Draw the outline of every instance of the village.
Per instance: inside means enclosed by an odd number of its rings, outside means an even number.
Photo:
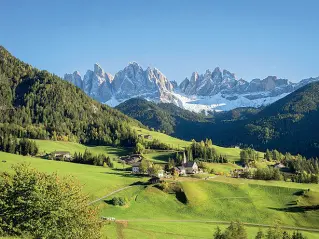
[[[165,178],[170,178],[173,176],[184,176],[197,174],[203,172],[195,161],[188,161],[184,152],[183,156],[183,160],[181,164],[174,167],[168,170],[164,170],[162,167],[157,164],[155,164],[144,159],[142,155],[140,154],[133,154],[128,156],[120,157],[120,160],[131,166],[131,173],[134,174],[138,175],[139,174],[143,174],[148,175],[152,177]]]
[[[124,156],[120,156],[112,159],[122,166],[125,171],[137,176],[147,176],[151,177],[151,181],[158,182],[162,179],[166,179],[180,177],[193,177],[207,179],[213,174],[215,176],[222,175],[228,177],[253,179],[253,176],[256,169],[255,161],[251,160],[247,164],[240,161],[228,163],[208,163],[199,159],[194,160],[187,157],[185,151],[173,151],[165,150],[162,152],[171,152],[176,153],[177,156],[171,158],[168,156],[163,158],[161,162],[155,161],[148,154],[156,151],[152,150],[145,153],[131,153]],[[52,159],[60,161],[75,161],[77,154],[73,155],[68,151],[55,151],[48,155],[48,159]],[[287,168],[282,162],[276,162],[265,167],[270,167],[284,172]],[[151,135],[138,135],[146,139],[151,139]],[[225,166],[225,170],[219,170],[223,165]],[[214,168],[207,168],[207,165],[209,165]],[[103,166],[104,160],[100,166]],[[109,163],[105,166],[110,166]],[[81,162],[84,163],[88,162]]]

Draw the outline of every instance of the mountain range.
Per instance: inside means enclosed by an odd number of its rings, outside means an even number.
[[[289,152],[295,154],[300,154],[309,157],[317,157],[319,154],[319,137],[317,133],[319,129],[319,124],[318,120],[319,114],[319,82],[314,82],[304,86],[292,93],[266,107],[260,108],[238,108],[228,111],[217,112],[207,116],[203,114],[196,114],[178,107],[172,104],[164,103],[157,104],[143,99],[131,99],[115,107],[125,114],[138,120],[148,126],[163,131],[176,137],[188,140],[194,139],[198,141],[208,138],[212,139],[214,144],[225,146],[232,146],[251,147],[263,151],[267,149],[276,149],[282,152]]]
[[[309,83],[319,81],[319,77],[304,79],[297,83],[293,83],[286,79],[277,78],[276,76],[269,76],[264,79],[254,79],[249,82],[245,80],[236,78],[234,73],[227,70],[222,70],[217,66],[213,71],[207,70],[203,75],[193,71],[191,77],[185,79],[179,84],[175,81],[170,81],[159,69],[148,67],[145,71],[137,62],[131,62],[122,70],[116,73],[115,76],[105,72],[98,64],[94,64],[94,70],[88,70],[83,78],[77,70],[72,74],[65,74],[63,78],[77,86],[94,99],[113,107],[129,99],[139,97],[155,102],[172,103],[182,108],[197,112],[203,111],[222,111],[231,110],[240,107],[253,107],[257,108],[263,106],[268,105]]]
[[[79,87],[87,89],[100,89],[101,85],[111,85],[111,95],[126,98],[125,91],[130,90],[129,77],[127,69],[113,77],[105,73],[98,65],[82,79],[76,77],[70,78],[79,88],[46,71],[41,71],[19,60],[13,56],[4,48],[0,46],[0,120],[0,130],[19,137],[73,141],[95,145],[135,146],[138,138],[133,126],[146,127],[136,119],[149,126],[153,127],[187,140],[191,139],[202,140],[210,137],[216,145],[227,146],[239,145],[243,147],[249,146],[259,150],[274,149],[284,152],[299,153],[308,157],[315,157],[319,155],[319,121],[319,82],[313,82],[304,86],[270,105],[259,109],[247,108],[238,108],[230,111],[216,112],[210,115],[192,113],[170,103],[156,103],[142,99],[132,99],[119,105],[115,109],[100,103],[87,96]],[[169,90],[174,84],[163,77],[159,78],[157,69],[142,70],[136,63],[130,65],[133,75],[139,74],[140,79],[154,82],[153,89],[160,96],[161,89]],[[297,84],[291,84],[296,90]],[[93,84],[90,79],[94,80],[97,84]],[[136,85],[137,81],[130,83]]]

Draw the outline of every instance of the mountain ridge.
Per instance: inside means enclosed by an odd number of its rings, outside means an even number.
[[[186,78],[179,84],[175,81],[170,81],[161,71],[156,68],[147,67],[145,70],[136,62],[130,62],[124,69],[119,71],[113,76],[102,69],[100,65],[94,63],[94,70],[88,70],[82,80],[81,76],[77,70],[72,74],[65,74],[64,79],[83,89],[86,94],[99,101],[113,107],[129,99],[139,97],[156,102],[168,103],[172,103],[182,108],[196,112],[207,111],[225,111],[234,109],[240,107],[259,107],[268,105],[280,99],[307,84],[315,81],[319,81],[319,77],[304,79],[297,83],[293,83],[286,79],[269,76],[263,79],[255,78],[249,82],[243,79],[237,79],[235,74],[225,69],[221,70],[218,66],[212,71],[208,69],[204,74],[193,72],[190,78]]]
[[[157,104],[150,102],[132,99],[125,102],[115,107],[124,113],[140,121],[144,124],[155,129],[164,130],[173,136],[186,140],[190,140],[194,139],[199,141],[205,138],[211,138],[214,144],[226,147],[234,146],[251,147],[263,151],[270,149],[276,149],[283,153],[288,152],[296,155],[299,154],[309,157],[318,157],[319,153],[319,136],[317,133],[319,130],[319,82],[314,82],[306,85],[274,103],[261,109],[249,108],[239,108],[229,111],[221,112],[217,112],[210,116],[200,115],[203,118],[197,118],[191,115],[184,117],[177,116],[184,114],[178,111],[178,107],[172,104]],[[155,125],[153,121],[158,122]]]

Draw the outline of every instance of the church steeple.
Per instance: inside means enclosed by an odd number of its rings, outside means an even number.
[[[187,160],[185,152],[183,152],[183,164],[181,165],[185,166],[187,164]]]

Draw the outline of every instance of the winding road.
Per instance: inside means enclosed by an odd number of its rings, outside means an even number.
[[[132,186],[127,186],[122,188],[121,188],[114,191],[102,197],[88,203],[88,205],[91,205],[110,196],[123,190],[127,189],[131,187],[134,187]]]

